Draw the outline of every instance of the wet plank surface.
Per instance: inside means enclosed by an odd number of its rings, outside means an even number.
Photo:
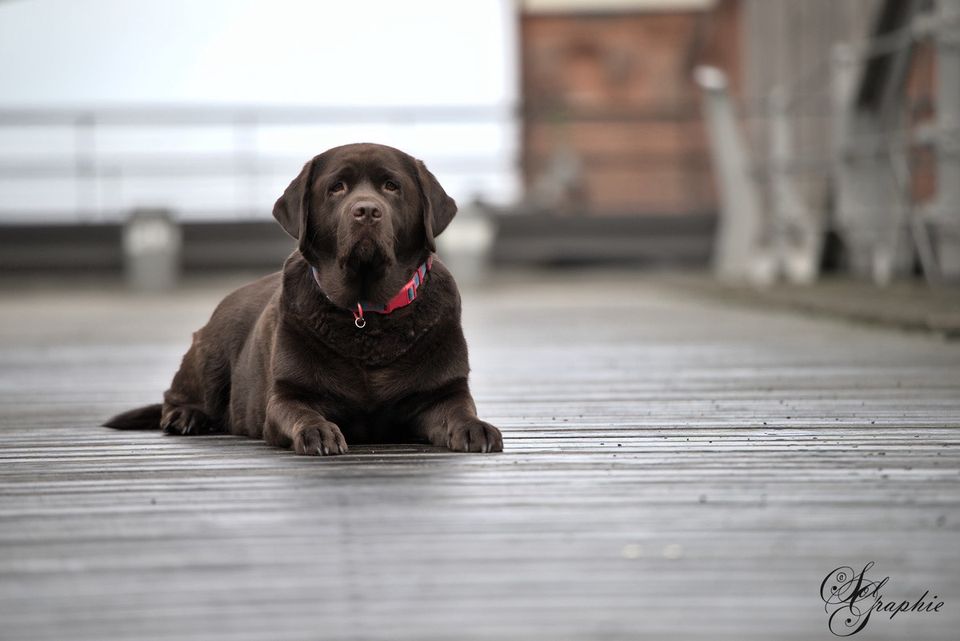
[[[672,283],[701,295],[740,302],[745,304],[771,306],[806,313],[898,329],[931,333],[948,340],[960,340],[960,287],[931,287],[920,280],[892,283],[884,287],[876,286],[847,277],[826,277],[813,285],[783,284],[773,287],[759,287],[726,283],[720,286],[708,274],[678,273],[670,277]]]
[[[858,639],[955,639],[960,617],[960,345],[924,336],[733,306],[675,291],[663,280],[635,275],[570,273],[559,277],[512,276],[464,293],[466,327],[481,415],[504,429],[506,451],[500,455],[458,455],[417,447],[367,447],[340,458],[303,458],[234,436],[168,438],[156,433],[118,433],[96,426],[112,412],[160,398],[190,337],[233,283],[208,281],[166,296],[134,297],[103,287],[0,291],[0,639],[637,639],[831,639],[819,591],[822,578],[834,567],[874,562],[891,598],[915,598],[928,589],[947,602],[940,613],[873,619]]]

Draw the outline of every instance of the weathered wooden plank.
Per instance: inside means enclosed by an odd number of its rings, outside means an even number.
[[[165,297],[141,298],[99,289],[46,286],[30,292],[0,291],[0,639],[631,639],[647,636],[668,639],[829,638],[818,585],[834,566],[875,561],[896,595],[918,596],[927,588],[939,591],[949,608],[936,615],[870,622],[870,639],[953,639],[960,619],[960,551],[955,544],[960,515],[960,346],[920,336],[718,304],[677,290],[670,281],[627,274],[570,272],[561,277],[512,273],[463,297],[476,393],[482,414],[504,429],[506,452],[493,456],[461,456],[422,446],[363,446],[335,459],[301,458],[248,439],[220,436],[177,438],[149,432],[119,433],[96,427],[101,418],[133,404],[157,401],[191,335],[232,283],[210,280]]]

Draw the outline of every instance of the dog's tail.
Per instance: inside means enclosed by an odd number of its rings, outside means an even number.
[[[111,428],[125,430],[138,430],[159,429],[160,425],[162,406],[161,404],[154,404],[130,410],[117,415],[106,421],[103,425]]]

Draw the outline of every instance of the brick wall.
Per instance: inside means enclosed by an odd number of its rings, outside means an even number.
[[[521,16],[523,123],[523,172],[528,188],[535,194],[551,193],[556,197],[558,189],[549,190],[550,176],[561,175],[552,182],[565,182],[563,202],[554,205],[575,212],[631,215],[700,213],[715,210],[715,199],[697,93],[690,79],[693,64],[707,57],[728,57],[735,48],[733,30],[735,24],[721,8],[708,15],[698,11],[585,14],[525,14]]]

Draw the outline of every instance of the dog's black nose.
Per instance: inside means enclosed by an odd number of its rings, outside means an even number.
[[[352,205],[351,212],[355,219],[364,222],[374,222],[380,219],[382,215],[381,209],[376,203],[369,201],[360,201]]]

